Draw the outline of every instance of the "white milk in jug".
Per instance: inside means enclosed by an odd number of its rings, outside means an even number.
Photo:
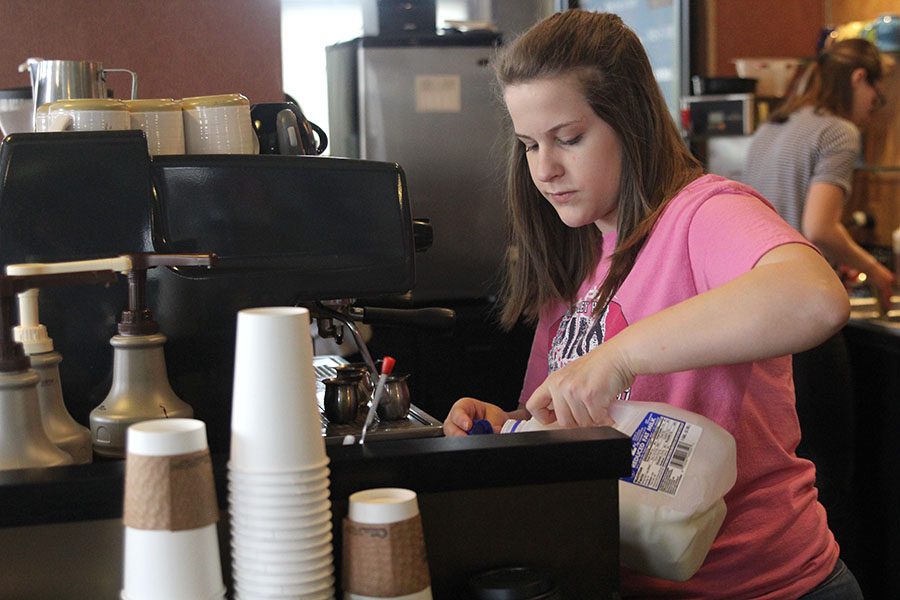
[[[678,581],[687,580],[700,568],[725,518],[726,508],[723,497],[734,484],[736,477],[736,456],[734,439],[730,434],[708,418],[662,402],[617,401],[610,403],[609,414],[615,421],[614,427],[632,439],[632,474],[619,480],[619,511],[621,560],[623,564],[641,573]],[[533,431],[557,428],[557,424],[544,425],[533,419],[506,421],[500,433]]]

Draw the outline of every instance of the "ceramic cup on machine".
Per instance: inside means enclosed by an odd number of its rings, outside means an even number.
[[[147,141],[150,156],[185,154],[185,137],[181,103],[175,99],[150,99],[126,100],[125,104],[129,112],[131,129],[144,131]]]
[[[224,599],[226,591],[222,577],[217,533],[218,507],[204,422],[193,419],[174,418],[149,420],[130,426],[128,430],[123,522],[125,526],[123,600],[145,600],[164,598],[169,600]]]
[[[49,105],[47,112],[45,131],[94,131],[127,130],[131,128],[128,111],[123,101],[114,99],[84,98],[86,99],[73,99],[54,102]]]
[[[259,142],[251,121],[249,100],[240,93],[185,98],[181,99],[186,150],[187,154],[259,154]]]
[[[431,600],[432,596],[423,531],[416,492],[400,488],[375,488],[357,492],[349,496],[348,515],[343,524],[343,586],[345,600],[393,599],[398,600]]]

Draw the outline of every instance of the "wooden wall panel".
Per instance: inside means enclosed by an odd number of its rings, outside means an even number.
[[[253,102],[278,101],[282,96],[280,16],[280,0],[1,0],[0,5],[0,89],[29,85],[28,75],[17,73],[17,66],[27,58],[97,60],[107,67],[130,68],[139,74],[139,97],[179,97],[236,92],[244,93]],[[120,99],[128,93],[130,84],[127,74],[112,73],[107,82]]]
[[[861,21],[871,20],[882,14],[900,14],[900,1],[896,0],[825,0],[826,11],[831,14],[825,14],[829,24],[837,25],[852,21]]]
[[[703,0],[702,7],[705,11],[707,26],[711,28],[707,40],[713,47],[708,49],[708,75],[725,76],[736,76],[733,58],[752,57],[808,57],[814,55],[822,27],[824,7],[821,0]]]

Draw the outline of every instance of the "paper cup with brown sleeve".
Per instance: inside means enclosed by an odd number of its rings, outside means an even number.
[[[168,97],[168,99],[147,99],[125,100],[124,102],[129,112],[131,129],[144,131],[147,141],[150,156],[185,154],[185,143],[181,102]]]
[[[192,600],[223,599],[226,592],[222,577],[217,533],[218,509],[204,422],[193,419],[172,418],[144,421],[128,428],[123,522],[125,526],[123,600]]]
[[[343,524],[343,587],[345,600],[372,600],[389,598],[393,600],[431,600],[432,597],[423,530],[415,491],[399,488],[376,488],[357,492],[349,496],[348,515]]]

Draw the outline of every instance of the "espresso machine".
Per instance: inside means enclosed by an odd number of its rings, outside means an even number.
[[[402,167],[394,163],[312,156],[250,155],[186,155],[149,158],[141,131],[16,133],[0,143],[0,261],[4,264],[85,260],[131,253],[181,254],[216,254],[216,267],[162,266],[148,271],[145,293],[159,327],[167,336],[165,360],[172,389],[206,422],[211,452],[227,452],[237,311],[248,307],[298,305],[309,307],[321,334],[356,344],[362,357],[375,366],[353,324],[357,321],[439,328],[453,326],[453,311],[430,308],[414,310],[378,308],[379,299],[399,297],[415,286],[415,252],[430,245],[430,224],[412,220],[410,194]],[[88,413],[105,399],[112,383],[112,349],[109,342],[128,291],[124,281],[105,286],[75,286],[42,292],[41,315],[64,358],[59,368],[69,410],[77,421],[86,424]],[[376,424],[367,438],[440,436],[440,423],[414,406],[405,422]],[[321,379],[331,375],[343,359],[329,356],[315,358]],[[337,431],[323,418],[323,434],[329,443],[345,435],[347,424]]]

